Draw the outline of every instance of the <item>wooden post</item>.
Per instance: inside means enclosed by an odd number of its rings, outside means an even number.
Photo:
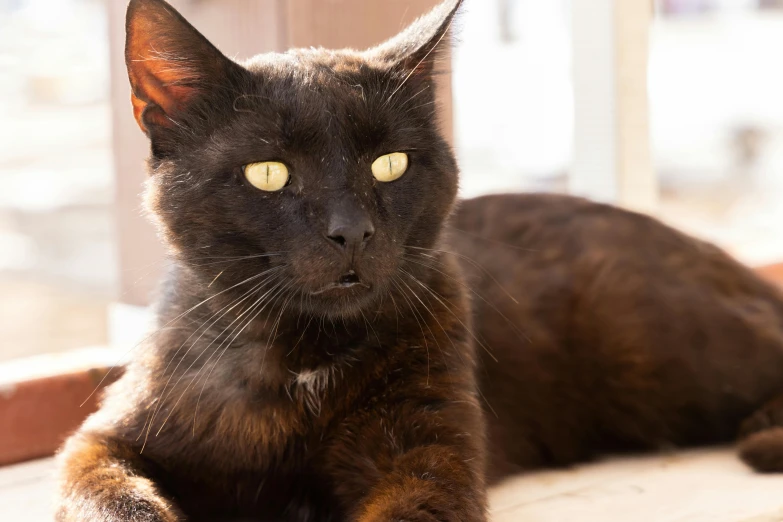
[[[569,187],[573,193],[647,212],[653,212],[657,209],[658,193],[657,178],[652,165],[649,131],[649,109],[647,89],[647,75],[650,25],[652,18],[652,2],[648,0],[576,0],[572,4],[573,55],[575,114],[574,157]]]

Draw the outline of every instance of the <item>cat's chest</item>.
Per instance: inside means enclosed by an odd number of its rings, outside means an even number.
[[[226,367],[215,371],[206,385],[201,389],[194,390],[185,401],[172,438],[185,437],[183,442],[192,444],[195,453],[211,467],[230,469],[251,467],[265,470],[285,464],[286,471],[306,465],[309,459],[328,438],[331,430],[351,409],[353,398],[361,395],[365,378],[361,362],[352,357],[336,357],[330,361],[304,367],[291,364],[282,364],[273,357],[267,357],[265,371],[252,372],[253,365],[239,357],[226,361]]]
[[[164,460],[173,459],[175,467],[191,468],[197,466],[223,476],[251,470],[255,473],[289,475],[308,470],[345,419],[368,398],[370,387],[376,392],[384,387],[376,383],[389,373],[391,348],[365,342],[361,339],[332,339],[324,335],[310,339],[299,334],[281,338],[272,346],[248,344],[225,352],[217,364],[204,365],[196,364],[176,389],[188,390],[181,399],[169,399],[156,418],[152,433],[160,429],[160,419],[170,418],[158,437],[149,438],[150,450],[162,454]],[[196,384],[187,388],[188,381]]]

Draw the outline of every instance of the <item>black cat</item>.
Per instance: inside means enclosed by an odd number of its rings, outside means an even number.
[[[101,409],[68,441],[62,452],[58,521],[149,522],[235,520],[405,522],[476,522],[486,520],[486,484],[507,474],[544,465],[566,465],[604,452],[723,441],[733,438],[741,421],[783,390],[783,301],[780,293],[713,246],[685,236],[647,217],[565,196],[495,196],[464,202],[454,211],[458,167],[435,122],[433,72],[460,0],[448,0],[389,42],[368,51],[294,50],[282,55],[261,55],[241,65],[227,59],[163,0],[132,0],[128,9],[126,54],[136,119],[152,143],[147,201],[175,263],[158,306],[159,328],[138,351],[122,378],[109,388]],[[745,424],[744,456],[753,466],[770,471],[783,468],[783,409],[773,402]]]

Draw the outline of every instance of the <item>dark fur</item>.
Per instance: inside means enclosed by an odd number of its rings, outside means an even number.
[[[137,351],[124,376],[109,389],[102,407],[63,448],[58,521],[175,521],[256,520],[396,522],[483,521],[486,517],[486,482],[520,470],[573,463],[606,452],[730,441],[742,420],[760,409],[744,426],[743,457],[761,470],[779,470],[783,464],[782,406],[773,400],[783,389],[783,301],[777,291],[716,248],[687,237],[647,217],[563,196],[500,196],[464,202],[448,224],[457,190],[457,166],[435,123],[432,80],[441,43],[460,1],[450,0],[395,39],[369,52],[304,50],[259,57],[241,66],[228,61],[162,0],[133,0],[129,8],[127,57],[137,120],[152,142],[148,204],[175,261],[158,304],[159,330]],[[241,165],[272,159],[288,164],[293,183],[278,193],[263,193],[243,180]],[[408,174],[391,184],[375,183],[369,167],[378,155],[405,150],[412,160]],[[373,237],[348,249],[328,238],[332,221],[373,224]],[[352,269],[362,284],[313,295]]]

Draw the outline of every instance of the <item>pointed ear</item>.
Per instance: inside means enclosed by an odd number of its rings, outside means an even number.
[[[132,90],[132,100],[134,115],[141,129],[152,138],[156,128],[172,127],[191,105],[207,96],[211,90],[225,78],[229,68],[235,64],[228,59],[166,2],[162,0],[130,0],[126,18],[126,40],[125,57]]]
[[[464,0],[445,0],[430,12],[418,19],[404,31],[383,44],[368,51],[373,56],[385,62],[389,62],[406,70],[411,77],[430,78],[442,51],[446,49],[450,43],[448,36],[449,31],[452,27],[455,18]]]

